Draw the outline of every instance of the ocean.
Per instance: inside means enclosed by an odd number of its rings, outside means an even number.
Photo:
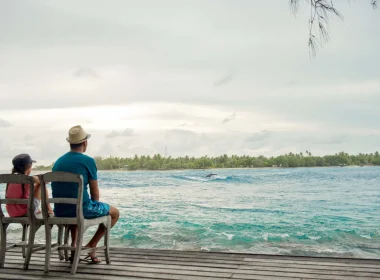
[[[120,219],[111,232],[111,246],[135,248],[151,248],[185,250],[194,250],[316,256],[356,257],[363,258],[380,258],[380,167],[333,167],[329,168],[304,168],[284,169],[278,168],[256,169],[228,169],[165,171],[99,171],[100,199],[120,209]],[[10,241],[20,237],[20,227],[12,226],[10,230]],[[44,235],[42,229],[36,237],[43,243]],[[87,240],[94,232],[95,228],[90,228],[86,233]],[[218,174],[210,178],[205,178],[210,172]],[[4,194],[4,186],[1,186],[0,193]]]

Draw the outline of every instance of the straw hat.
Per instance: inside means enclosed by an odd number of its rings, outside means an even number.
[[[80,125],[78,125],[71,128],[70,127],[69,133],[69,137],[66,138],[67,141],[71,144],[78,144],[82,143],[91,137],[91,134],[87,134],[84,130]]]

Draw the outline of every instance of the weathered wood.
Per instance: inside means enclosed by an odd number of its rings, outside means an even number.
[[[302,271],[305,269],[313,270],[339,271],[371,273],[380,273],[380,266],[371,266],[371,268],[353,267],[326,266],[306,265],[295,265],[271,263],[263,263],[258,265],[252,266],[240,265],[233,265],[213,263],[201,263],[194,260],[188,262],[170,261],[165,261],[146,259],[118,258],[114,258],[113,265],[120,266],[148,266],[155,267],[158,265],[163,266],[167,265],[187,267],[186,268],[191,270],[193,266],[195,270],[196,269],[204,270],[204,268],[211,268],[210,272],[215,268],[225,269],[254,270],[272,270],[277,271],[282,269],[280,268],[285,268],[286,270],[291,271],[291,269],[296,270]],[[19,256],[15,254],[8,257],[9,260],[17,260]],[[43,255],[40,255],[36,258],[38,254],[35,254],[35,259],[38,259],[38,261],[43,261]],[[59,262],[58,259],[52,259],[53,262]],[[103,255],[98,254],[99,258]]]
[[[193,262],[194,258],[185,257],[183,258],[175,256],[158,256],[156,255],[152,256],[146,255],[148,256],[140,255],[131,255],[128,253],[124,255],[119,254],[115,255],[111,250],[111,255],[113,260],[120,260],[128,258],[132,261],[134,260],[138,261],[139,260],[163,261],[174,261]],[[194,260],[201,261],[206,264],[220,264],[239,265],[243,263],[240,261],[232,261],[226,260],[212,259],[211,257],[207,259],[197,259],[197,258]],[[103,256],[102,252],[98,252],[97,254],[101,257]]]
[[[57,203],[72,204],[77,204],[78,200],[74,198],[49,198],[48,200],[47,198],[47,203],[54,203],[59,204]]]
[[[65,279],[80,280],[84,279],[97,280],[105,280],[103,279],[112,280],[121,280],[125,279],[132,280],[145,280],[149,279],[151,280],[151,278],[129,277],[120,276],[100,275],[93,275],[79,274],[76,276],[71,276],[64,273],[55,272],[51,272],[50,271],[48,275],[43,275],[40,271],[34,270],[27,270],[27,271],[19,269],[9,269],[5,268],[0,270],[0,272],[4,274],[0,274],[3,278],[0,278],[1,279],[8,279],[7,276],[8,274],[15,275],[21,277],[25,275],[28,276],[32,276],[41,277],[37,279]],[[24,279],[22,278],[15,278],[18,279]]]
[[[321,257],[278,255],[249,254],[245,253],[239,254],[240,253],[218,252],[212,252],[212,259],[231,260],[240,260],[243,258],[244,261],[263,261],[268,260],[272,262],[277,260],[284,261],[307,261],[322,263],[336,263],[340,264],[343,263],[350,264],[355,263],[358,261],[363,264],[379,264],[380,259],[365,259],[329,257]],[[205,259],[210,258],[210,252],[204,251],[185,251],[177,250],[155,249],[115,248],[111,247],[114,256],[118,251],[127,252],[132,255],[151,255],[170,256],[174,256],[178,255],[181,257],[192,257],[196,256],[200,259]]]
[[[69,262],[59,260],[58,255],[54,253],[51,258],[50,271],[47,278],[43,278],[44,253],[34,253],[29,265],[29,269],[21,275],[27,279],[57,279],[61,278],[102,280],[107,279],[117,280],[122,279],[170,279],[185,280],[196,279],[200,280],[223,279],[289,280],[293,279],[356,280],[380,279],[380,260],[367,265],[366,260],[346,259],[350,264],[338,262],[332,265],[326,260],[322,262],[303,261],[308,258],[298,258],[289,259],[289,256],[283,257],[266,255],[264,259],[255,255],[250,255],[250,265],[236,254],[232,261],[237,264],[229,264],[230,260],[213,260],[213,257],[220,257],[220,253],[205,253],[209,257],[199,259],[199,255],[181,251],[161,257],[158,253],[165,255],[163,251],[137,250],[133,256],[130,249],[111,249],[112,264],[107,265],[104,258],[103,264],[91,265],[80,262],[77,270],[77,274],[73,276],[70,275],[71,266]],[[5,264],[5,269],[0,269],[0,279],[13,279],[5,277],[9,274],[17,275],[24,264],[18,247],[8,252]],[[102,258],[104,250],[96,253]],[[327,258],[334,263],[335,258]],[[187,257],[179,258],[183,254]],[[21,277],[16,279],[25,279]]]
[[[338,271],[344,271],[363,272],[367,272],[380,273],[380,266],[363,267],[347,266],[333,266],[335,265],[327,266],[329,265],[322,266],[310,264],[306,265],[307,264],[300,264],[302,265],[297,264],[275,263],[258,263],[260,264],[250,265],[242,265],[238,267],[239,269],[243,270],[247,269],[248,270],[254,270],[259,268],[264,269],[264,268],[268,270],[275,270],[278,268],[283,268],[283,267],[295,269],[307,269],[324,270],[331,271],[329,270]]]
[[[328,275],[345,276],[372,277],[376,276],[380,277],[380,274],[377,272],[373,273],[369,272],[364,272],[344,271],[326,270],[306,269],[302,269],[288,268],[284,267],[278,268],[272,267],[268,269],[269,268],[263,268],[257,267],[254,269],[249,270],[245,269],[244,270],[238,269],[234,273],[241,274],[253,274],[257,273],[270,274],[279,272],[284,273],[297,273],[301,274],[320,275]]]
[[[176,265],[183,265],[199,267],[204,267],[227,268],[233,268],[235,269],[239,267],[239,264],[229,264],[210,262],[198,262],[197,260],[187,261],[179,261],[175,259],[171,260],[157,260],[146,258],[132,258],[125,256],[127,257],[118,258],[114,257],[112,258],[113,262],[111,263],[114,265],[124,265],[127,263],[130,265],[135,265],[133,264],[139,265],[140,263],[149,265],[150,264],[156,264],[169,265],[173,264]],[[14,254],[13,256],[11,252],[7,257],[9,259],[18,259],[18,255]],[[41,256],[37,259],[41,259],[42,262],[44,257],[45,256]],[[32,257],[37,260],[36,254]],[[96,254],[100,257],[104,257],[100,254]],[[53,262],[59,260],[52,259]]]
[[[197,257],[191,258],[168,257],[156,256],[131,255],[127,252],[123,255],[120,251],[116,255],[114,250],[111,250],[112,257],[114,261],[138,262],[161,263],[159,262],[167,263],[180,262],[186,265],[192,265],[193,262],[198,263],[202,262],[203,266],[212,266],[245,265],[245,262],[220,260],[212,260],[213,253],[209,253],[210,257],[209,259],[198,259]],[[299,263],[295,262],[288,264],[288,261],[282,262],[276,258],[270,262],[267,258],[265,262],[257,262],[253,265],[264,266],[274,266],[287,267],[290,265],[295,265],[300,268],[305,267],[315,267],[319,268],[324,269],[328,267],[328,263],[323,263],[303,262],[299,260]],[[374,268],[380,268],[379,261],[377,265],[371,264],[372,265],[362,264],[360,260],[359,262],[351,264],[344,264],[340,263],[330,265],[337,269],[340,267],[343,269],[349,269],[354,268],[360,271],[367,269]],[[101,252],[97,252],[97,256],[104,257],[103,252],[99,251]],[[18,249],[14,249],[8,253],[12,255],[12,251],[16,255],[19,253],[14,252]]]
[[[20,204],[27,205],[28,203],[28,199],[0,199],[0,204]]]
[[[45,182],[73,182],[80,183],[81,181],[80,175],[71,173],[63,172],[50,172],[43,174],[43,175]]]
[[[25,258],[24,268],[27,268],[32,252],[34,241],[35,233],[40,227],[44,221],[35,216],[34,201],[34,186],[35,182],[33,177],[25,175],[19,174],[0,174],[0,184],[10,184],[14,183],[17,184],[23,184],[29,187],[29,192],[31,195],[26,199],[4,199],[0,200],[0,236],[1,240],[0,259],[0,268],[4,267],[4,263],[7,249],[9,249],[7,246],[7,228],[10,224],[14,223],[23,225],[23,231],[21,239],[25,242],[26,236],[26,226],[28,226],[30,232],[27,244],[20,245],[24,248],[21,253]],[[7,204],[26,204],[27,208],[26,217],[5,217],[1,206],[6,203]],[[26,245],[27,245],[28,250],[25,250]],[[17,243],[15,246],[18,247]]]
[[[83,235],[86,230],[89,226],[104,224],[109,232],[110,229],[109,216],[106,216],[93,219],[85,219],[83,213],[83,193],[84,189],[83,182],[83,175],[64,172],[49,172],[39,176],[40,178],[42,194],[42,210],[45,226],[46,244],[45,267],[44,269],[46,273],[49,271],[50,263],[50,256],[52,251],[59,250],[61,258],[63,257],[61,253],[62,249],[65,251],[66,259],[69,257],[67,251],[74,251],[73,263],[71,271],[72,275],[76,273],[81,251],[88,252],[95,250],[104,249],[107,253],[107,249],[103,247],[91,248],[92,249],[82,247]],[[58,198],[48,199],[46,191],[46,182],[70,182],[78,185],[78,189],[77,198]],[[58,248],[53,248],[51,237],[51,226],[56,225],[60,227],[72,225],[77,226],[78,235],[76,245],[77,246],[69,247],[67,243],[61,246],[62,233],[58,238],[57,245],[58,243]],[[76,205],[76,218],[55,217],[51,217],[46,206],[48,202],[59,203],[67,203]],[[109,234],[104,238],[108,238],[106,244],[109,244]],[[107,255],[107,263],[111,259]]]
[[[174,265],[142,264],[128,264],[124,263],[124,265],[120,265],[114,264],[110,266],[105,264],[99,264],[94,266],[94,270],[126,271],[149,271],[152,269],[159,273],[163,270],[168,271],[176,270],[178,274],[196,274],[200,273],[204,274],[211,273],[227,273],[244,274],[255,275],[255,274],[267,276],[273,275],[282,276],[277,272],[284,272],[289,274],[289,276],[293,277],[297,274],[302,274],[302,277],[305,277],[305,274],[310,274],[310,277],[321,277],[326,275],[327,279],[337,279],[330,276],[344,276],[348,279],[351,277],[380,277],[380,273],[361,272],[325,270],[301,269],[291,269],[284,267],[283,268],[271,269],[259,268],[252,270],[226,269],[201,267]],[[51,269],[56,269],[63,266],[62,262],[56,261],[51,263]],[[6,263],[17,264],[18,260],[10,260]],[[39,265],[41,261],[32,261],[31,265]]]
[[[305,256],[284,255],[264,254],[245,253],[231,252],[214,252],[213,250],[212,255],[218,258],[234,258],[255,259],[267,259],[274,260],[272,259],[291,260],[313,261],[315,262],[320,261],[324,262],[325,261],[329,262],[332,260],[335,262],[343,262],[354,263],[359,260],[362,263],[373,263],[377,264],[380,260],[380,259],[361,259],[355,258],[333,257],[327,257]],[[115,253],[119,251],[126,252],[136,252],[144,254],[147,253],[175,254],[186,255],[209,256],[211,252],[207,251],[185,250],[187,251],[168,249],[153,249],[133,248],[111,247],[111,250]]]
[[[251,259],[251,257],[249,262],[244,261],[244,264],[249,265],[254,263],[258,264],[267,263],[273,263],[294,264],[300,264],[311,265],[328,266],[333,265],[337,266],[348,267],[358,264],[360,264],[360,267],[378,267],[379,265],[380,260],[376,262],[367,263],[366,260],[361,260],[363,261],[358,260],[355,262],[340,262],[334,259],[331,259],[323,261],[316,261],[318,262],[312,261],[305,261],[301,259],[288,260],[288,259],[284,260],[278,259]]]

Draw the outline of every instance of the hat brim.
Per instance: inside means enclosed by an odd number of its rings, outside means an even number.
[[[69,137],[66,138],[67,142],[69,142],[71,144],[79,144],[84,142],[90,138],[91,136],[91,134],[87,134],[87,135],[84,139],[77,141],[71,141]]]

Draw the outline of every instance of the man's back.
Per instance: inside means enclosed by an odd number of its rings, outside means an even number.
[[[90,180],[97,180],[97,170],[96,165],[94,159],[83,154],[79,152],[70,151],[58,159],[54,164],[52,171],[60,171],[83,175],[84,192],[83,193],[83,203],[87,202],[90,199],[88,191],[88,184]],[[78,185],[74,183],[52,182],[52,196],[56,198],[61,197],[77,198],[78,190]],[[56,216],[72,217],[76,216],[76,209],[75,205],[61,204],[56,204],[54,210]]]

